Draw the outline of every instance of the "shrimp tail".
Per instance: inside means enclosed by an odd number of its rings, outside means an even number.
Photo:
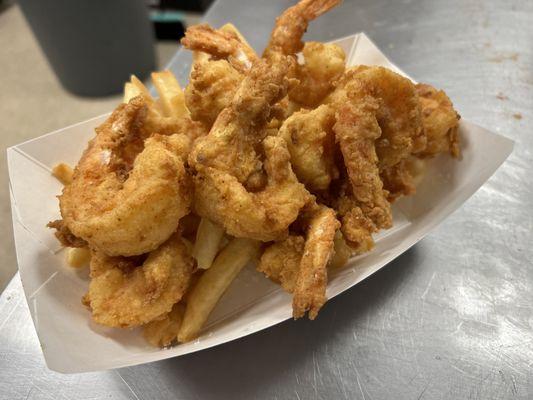
[[[226,59],[235,68],[241,72],[245,72],[249,70],[258,57],[250,46],[234,31],[228,28],[222,29],[215,29],[207,24],[200,24],[189,27],[185,33],[185,37],[181,40],[181,44],[189,50],[202,52],[210,55],[216,59]]]
[[[301,40],[308,27],[309,23],[339,4],[343,0],[302,0],[295,5],[287,9],[281,16],[276,19],[276,23],[271,35],[269,43],[262,56],[268,59],[272,53],[279,52],[285,55],[293,55],[302,50],[303,44]]]

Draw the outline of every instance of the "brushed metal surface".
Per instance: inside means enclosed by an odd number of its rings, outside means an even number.
[[[312,399],[448,399],[533,399],[533,90],[533,2],[516,0],[378,1],[349,1],[312,25],[306,38],[325,40],[364,30],[407,74],[446,90],[463,117],[514,139],[517,143],[511,157],[487,184],[441,226],[411,250],[362,283],[329,302],[316,321],[290,321],[244,339],[184,357],[121,370],[66,376],[49,371],[45,366],[17,275],[0,298],[0,399],[8,399]],[[218,0],[205,18],[216,26],[232,20],[256,48],[263,48],[275,16],[291,2]],[[178,53],[170,65],[185,82],[190,59],[186,53]]]

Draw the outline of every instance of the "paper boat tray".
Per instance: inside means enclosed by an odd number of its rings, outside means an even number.
[[[8,158],[12,212],[18,264],[25,294],[46,362],[50,369],[66,373],[101,370],[128,366],[178,356],[208,348],[245,336],[274,325],[291,317],[291,297],[251,267],[245,268],[225,294],[211,316],[200,338],[196,341],[166,349],[153,348],[146,343],[138,330],[109,329],[92,323],[89,312],[79,301],[88,288],[88,272],[75,270],[66,265],[64,252],[45,223],[60,217],[56,197],[61,191],[61,184],[51,176],[51,168],[60,161],[75,165],[88,141],[94,134],[94,128],[105,120],[105,115],[51,133],[8,149]],[[463,156],[460,162],[445,156],[432,160],[430,168],[415,197],[402,199],[394,205],[395,224],[394,228],[378,236],[375,250],[365,255],[351,260],[345,268],[331,274],[327,292],[328,298],[332,298],[366,278],[400,255],[420,240],[466,201],[496,170],[512,151],[513,142],[462,119],[460,129]],[[365,64],[386,66],[401,73],[364,34],[360,33],[336,41],[346,52],[349,65]]]

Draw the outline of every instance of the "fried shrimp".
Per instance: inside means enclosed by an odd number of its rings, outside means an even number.
[[[263,57],[268,59],[274,54],[293,55],[301,51],[304,45],[301,40],[308,27],[309,23],[340,3],[342,0],[301,0],[295,5],[284,11],[277,19],[268,44],[263,53]]]
[[[241,85],[230,106],[221,112],[208,136],[198,139],[189,157],[189,163],[196,171],[195,181],[196,200],[195,209],[202,217],[206,217],[224,227],[230,235],[266,241],[282,238],[287,235],[288,227],[296,218],[300,209],[309,201],[310,195],[292,172],[290,157],[283,139],[269,136],[265,139],[267,122],[270,116],[272,105],[286,95],[287,86],[286,73],[291,60],[279,55],[273,63],[258,60]],[[261,154],[264,153],[264,167]]]
[[[189,212],[191,201],[190,179],[185,170],[184,159],[188,152],[190,141],[186,135],[161,136],[156,134],[146,140],[147,133],[142,128],[142,122],[146,114],[146,105],[138,96],[128,103],[118,107],[103,125],[98,128],[96,137],[90,141],[75,170],[72,183],[64,188],[63,193],[59,198],[61,212],[64,222],[72,234],[87,241],[90,246],[110,256],[129,256],[142,254],[154,250],[176,230],[179,220]]]
[[[165,316],[182,297],[188,287],[193,269],[193,260],[178,234],[174,234],[162,245],[157,249],[151,252],[144,261],[139,257],[128,258],[122,257],[110,257],[98,251],[93,250],[90,266],[90,272],[91,280],[88,292],[84,299],[84,303],[90,307],[94,321],[100,324],[113,327],[132,327],[142,325]]]
[[[427,144],[423,150],[415,152],[418,157],[432,157],[439,153],[447,152],[454,157],[459,157],[460,153],[458,129],[459,115],[454,109],[451,101],[444,91],[438,90],[431,86],[426,84],[417,84],[416,88],[421,106],[422,110],[423,122],[424,130],[427,137]]]
[[[209,129],[212,126],[217,117],[224,108],[228,107],[239,85],[244,78],[244,75],[235,69],[225,60],[210,60],[205,58],[203,54],[193,56],[195,58],[190,75],[189,84],[185,89],[185,96],[187,105],[191,113],[191,117],[195,120],[200,122]]]
[[[295,0],[295,4],[277,18],[264,53],[259,57],[233,25],[227,24],[217,29],[205,24],[189,27],[181,43],[193,53],[193,64],[185,91],[170,71],[153,72],[152,81],[159,95],[156,99],[135,75],[125,84],[123,102],[97,130],[74,171],[61,164],[52,173],[66,185],[59,199],[62,219],[48,223],[67,250],[70,266],[90,265],[90,285],[82,301],[91,311],[94,322],[107,326],[126,328],[141,327],[145,340],[155,346],[164,347],[193,340],[203,334],[212,311],[246,265],[259,259],[257,269],[292,295],[293,318],[315,318],[327,300],[328,274],[348,264],[349,257],[370,251],[374,246],[374,234],[392,226],[391,203],[401,196],[413,194],[431,158],[442,152],[459,158],[458,116],[446,94],[428,85],[416,84],[389,69],[376,66],[346,67],[346,38],[338,41],[341,45],[301,41],[310,23],[342,1],[338,0]],[[208,327],[218,331],[218,323]]]
[[[328,101],[343,100],[346,93],[352,92],[353,99],[363,95],[375,98],[378,104],[375,115],[381,134],[376,141],[375,146],[379,161],[379,171],[393,166],[410,155],[425,148],[426,144],[426,138],[423,128],[421,110],[415,86],[410,80],[384,67],[376,67],[361,66],[347,70],[339,80],[337,88]]]
[[[190,75],[189,84],[185,90],[185,99],[193,120],[200,121],[206,128],[211,128],[219,113],[225,108],[229,106],[240,84],[256,59],[257,55],[232,24],[227,24],[218,30],[214,29],[204,24],[198,26],[194,26],[187,29],[185,38],[181,40],[182,44],[193,51],[193,63]]]
[[[305,239],[303,236],[295,235],[290,234],[285,240],[273,243],[266,248],[261,257],[257,267],[257,270],[276,283],[280,284],[284,290],[290,293],[294,292],[300,266],[300,262],[304,251]]]
[[[456,158],[460,155],[458,124],[460,117],[454,109],[450,100],[444,92],[426,84],[416,84],[422,115],[422,122],[426,143],[423,148],[413,149],[412,154],[395,165],[382,171],[382,178],[385,186],[389,192],[389,201],[393,201],[399,197],[413,195],[416,191],[416,186],[423,176],[426,168],[426,160],[440,153],[447,153]]]
[[[279,136],[285,139],[291,156],[291,164],[298,179],[312,192],[327,190],[332,180],[337,178],[339,173],[334,161],[335,141],[335,135],[332,128],[335,123],[335,109],[327,105],[323,105],[313,110],[303,110],[295,113],[285,120],[279,131]]]
[[[207,166],[227,172],[236,177],[240,183],[245,183],[250,176],[262,170],[262,164],[258,152],[260,144],[266,135],[265,129],[272,110],[272,105],[285,96],[288,84],[285,77],[288,69],[289,60],[283,59],[280,63],[270,64],[260,60],[242,82],[230,105],[219,114],[216,121],[208,135],[197,140],[189,157],[189,164],[198,171]]]
[[[326,300],[327,272],[328,263],[334,254],[334,240],[336,232],[340,225],[335,216],[335,211],[327,207],[314,204],[309,211],[304,212],[300,221],[305,225],[305,236],[291,235],[282,241],[274,243],[265,249],[257,268],[261,272],[275,282],[281,284],[284,290],[293,294],[293,318],[301,318],[309,310],[309,318],[314,319]]]
[[[283,139],[276,137],[267,137],[263,142],[265,157],[265,168],[267,176],[267,183],[263,190],[256,192],[250,192],[233,176],[226,172],[211,167],[203,168],[195,178],[196,200],[195,208],[200,215],[210,218],[224,227],[229,234],[238,237],[244,237],[264,241],[276,240],[285,237],[288,233],[288,227],[297,218],[299,210],[312,198],[303,185],[299,183],[291,168],[289,154]]]
[[[289,93],[289,98],[293,101],[306,107],[316,107],[326,96],[332,92],[335,86],[335,81],[344,73],[345,67],[345,55],[343,49],[334,44],[327,44],[316,42],[306,42],[302,51],[304,60],[304,64],[297,64],[295,73],[295,77],[299,82]]]
[[[293,304],[293,314],[294,318],[299,318],[304,316],[307,311],[310,320],[315,319],[319,311],[326,301],[327,271],[327,265],[334,251],[334,239],[335,233],[340,225],[335,216],[335,211],[325,206],[317,206],[310,214],[306,236],[306,240],[297,278],[294,291]]]
[[[337,203],[337,209],[341,217],[342,225],[342,231],[347,240],[357,251],[362,252],[369,250],[373,246],[372,234],[383,228],[389,228],[392,224],[392,217],[390,207],[379,173],[378,160],[375,148],[375,143],[382,133],[376,118],[376,113],[379,108],[379,103],[372,97],[359,97],[358,93],[355,97],[348,97],[348,102],[337,110],[336,122],[333,128],[342,153],[350,186],[346,185]]]
[[[182,45],[190,50],[203,52],[212,56],[216,59],[227,59],[232,66],[239,71],[245,73],[251,69],[253,63],[258,58],[254,51],[241,38],[232,28],[228,27],[217,30],[206,24],[198,24],[187,29],[185,36],[181,41]]]
[[[359,253],[370,250],[373,245],[372,234],[381,229],[386,229],[393,225],[389,201],[410,188],[398,186],[402,179],[385,179],[385,183],[395,182],[393,186],[383,185],[383,176],[390,177],[397,176],[396,168],[414,152],[424,148],[426,140],[422,125],[420,106],[415,88],[411,81],[383,67],[373,67],[362,66],[348,70],[340,79],[336,89],[326,101],[337,109],[336,122],[334,129],[343,157],[351,187],[343,185],[341,194],[336,201],[336,209],[340,212],[342,223],[342,231],[346,239]]]

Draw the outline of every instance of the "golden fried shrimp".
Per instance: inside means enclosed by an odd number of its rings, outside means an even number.
[[[262,56],[268,59],[275,53],[287,55],[293,55],[302,50],[303,46],[301,39],[306,31],[310,22],[328,11],[336,5],[340,4],[341,0],[300,0],[297,4],[284,11],[277,19],[268,44]]]
[[[335,211],[324,206],[318,206],[311,214],[308,218],[310,219],[306,235],[306,240],[302,258],[300,264],[294,291],[293,304],[293,314],[294,318],[299,318],[304,316],[307,311],[310,320],[315,319],[319,311],[326,301],[327,271],[327,265],[334,251],[334,239],[335,233],[340,225],[336,218]]]
[[[426,164],[423,159],[432,157],[440,153],[449,153],[454,157],[459,157],[459,146],[458,125],[459,117],[450,100],[445,93],[425,84],[418,84],[416,87],[422,112],[422,122],[424,135],[428,143],[422,148],[413,148],[412,155],[403,159],[392,167],[384,168],[381,173],[385,188],[389,191],[388,201],[393,201],[401,196],[414,195],[417,185],[424,173]]]
[[[280,284],[284,290],[290,293],[294,293],[296,283],[300,267],[300,263],[304,252],[305,242],[304,236],[291,234],[284,240],[270,244],[264,251],[257,266],[257,270],[276,283]],[[353,253],[353,249],[348,246],[340,230],[336,230],[334,237],[333,254],[328,263],[328,268],[336,269],[341,268],[345,265]]]
[[[289,99],[307,107],[316,107],[335,87],[334,82],[344,73],[345,67],[345,55],[343,49],[334,44],[327,44],[316,42],[306,42],[303,48],[304,63],[296,65],[295,77],[299,82],[289,93]]]
[[[250,176],[262,170],[262,163],[259,158],[256,149],[266,135],[265,128],[271,115],[272,105],[285,97],[288,83],[286,77],[290,62],[281,56],[278,62],[271,64],[259,60],[242,82],[230,105],[219,114],[216,121],[208,135],[197,140],[189,156],[189,164],[197,170],[208,167],[227,172],[234,176],[241,183],[245,183]]]
[[[296,219],[301,208],[311,200],[311,196],[306,190],[303,184],[299,183],[291,168],[290,157],[285,141],[281,138],[271,136],[264,139],[262,143],[265,154],[265,167],[267,179],[266,187],[257,192],[250,192],[237,178],[226,171],[210,167],[203,167],[199,169],[195,179],[195,187],[196,197],[195,210],[199,215],[209,218],[225,228],[228,234],[238,237],[244,237],[264,241],[283,239],[288,233],[288,227]]]
[[[368,250],[373,247],[372,233],[388,228],[392,225],[390,206],[388,201],[409,190],[408,186],[399,187],[400,179],[395,179],[393,185],[384,187],[382,181],[383,177],[400,177],[397,170],[401,162],[409,157],[413,153],[425,147],[426,139],[422,125],[421,111],[417,93],[411,81],[383,67],[373,67],[362,66],[347,70],[338,82],[338,86],[326,101],[337,108],[337,123],[334,128],[343,156],[351,186],[343,188],[343,192],[336,201],[336,208],[341,215],[342,231],[347,241],[360,253]],[[386,183],[393,182],[392,179],[385,179]]]
[[[273,243],[267,247],[263,253],[257,266],[257,270],[276,283],[280,284],[284,290],[290,293],[294,292],[305,244],[305,237],[291,234],[285,240]]]
[[[200,56],[195,56],[195,60],[192,67],[190,75],[189,84],[185,89],[185,97],[188,109],[190,110],[192,119],[200,122],[208,128],[211,128],[215,120],[222,110],[229,106],[240,84],[244,78],[244,75],[231,66],[229,62],[225,60],[208,60],[198,61],[204,57]]]
[[[263,273],[269,278],[282,286],[284,290],[293,294],[293,318],[300,318],[309,310],[309,319],[314,319],[317,315],[319,310],[326,301],[327,271],[328,264],[334,253],[336,232],[340,225],[335,216],[335,211],[325,206],[314,204],[309,211],[304,212],[300,221],[306,225],[306,232],[305,237],[291,234],[285,240],[271,244],[264,252],[256,269]]]
[[[189,164],[196,170],[195,183],[196,198],[195,207],[197,213],[224,227],[230,235],[266,241],[278,239],[287,235],[288,227],[296,218],[300,209],[309,201],[310,195],[292,172],[289,154],[284,140],[277,137],[265,137],[272,106],[286,95],[287,85],[286,73],[290,65],[290,60],[283,56],[276,56],[273,63],[258,60],[239,88],[230,106],[220,113],[209,134],[197,141],[189,157]],[[265,156],[264,166],[261,159],[261,149]]]
[[[455,110],[450,100],[444,92],[438,90],[427,84],[417,84],[416,89],[421,107],[423,131],[426,142],[423,147],[413,148],[411,155],[393,166],[383,169],[381,174],[385,186],[389,192],[388,201],[393,201],[401,196],[413,195],[416,190],[416,186],[423,176],[426,164],[423,159],[432,157],[440,153],[448,152],[454,157],[458,157],[460,152],[459,144],[458,127],[459,116]]]
[[[84,303],[90,307],[94,321],[100,324],[113,327],[132,327],[142,325],[165,316],[182,297],[189,285],[194,263],[185,246],[178,234],[173,234],[163,245],[151,252],[143,262],[141,257],[126,258],[122,257],[110,257],[98,251],[93,250],[90,266],[90,272],[91,280],[88,292],[84,299]]]
[[[204,125],[197,121],[192,120],[189,116],[183,118],[171,117],[167,117],[160,114],[149,108],[142,129],[151,134],[157,133],[157,134],[169,136],[170,135],[184,135],[191,141],[193,141],[199,137],[206,135],[208,131]]]
[[[337,178],[339,174],[334,161],[335,141],[335,135],[332,128],[335,123],[335,109],[328,105],[322,105],[312,111],[304,110],[294,113],[284,121],[279,131],[279,136],[285,139],[291,156],[291,163],[294,171],[299,180],[312,192],[327,190],[332,180]]]
[[[365,251],[372,247],[372,234],[380,229],[389,228],[392,224],[392,216],[389,202],[379,174],[378,159],[375,148],[375,142],[380,137],[381,133],[376,114],[379,109],[379,102],[374,98],[357,93],[357,96],[348,97],[346,103],[337,109],[336,122],[333,128],[342,153],[350,185],[340,197],[337,206],[342,222],[342,232],[350,244],[359,251]]]
[[[327,101],[344,101],[346,93],[354,99],[363,96],[375,98],[378,104],[375,115],[381,134],[375,145],[379,161],[379,171],[393,166],[413,153],[426,147],[426,139],[423,128],[420,104],[414,84],[408,79],[384,67],[376,67],[360,66],[347,70],[339,80],[337,88]]]
[[[238,34],[230,29],[221,29],[217,30],[206,24],[194,25],[188,28],[185,33],[185,37],[181,40],[181,44],[189,50],[204,52],[212,56],[216,59],[226,59],[234,68],[243,73],[248,72],[258,57],[248,44],[241,39]]]
[[[193,63],[190,76],[189,83],[185,90],[185,99],[193,120],[202,122],[207,128],[211,128],[219,113],[225,108],[229,106],[245,74],[251,67],[257,56],[253,50],[234,26],[230,24],[226,24],[217,31],[205,24],[188,28],[185,37],[182,41],[185,47],[193,50]]]
[[[417,84],[416,87],[422,109],[423,123],[425,133],[427,137],[427,144],[423,150],[415,152],[417,156],[424,157],[432,157],[439,153],[449,152],[453,157],[459,157],[460,153],[458,129],[460,115],[454,110],[453,105],[448,96],[442,90],[438,90],[431,86],[426,84]]]
[[[354,195],[350,184],[345,181],[338,195],[333,201],[333,205],[339,216],[341,223],[341,231],[346,241],[353,250],[355,254],[362,254],[371,250],[374,246],[374,242],[372,235],[377,229],[371,218],[364,214],[357,200]]]
[[[230,95],[234,94],[237,80],[242,80],[242,76],[237,75],[248,73],[251,67],[258,59],[255,53],[236,29],[228,24],[217,31],[206,24],[189,27],[181,43],[186,47],[202,54],[196,56],[191,75],[190,83],[186,90],[187,104],[193,115],[193,119],[201,121],[208,127],[212,126],[215,117],[222,109]],[[305,32],[310,21],[316,18],[338,4],[341,0],[303,0],[296,5],[286,10],[284,14],[278,19],[269,44],[263,55],[266,59],[271,60],[281,55],[294,56],[303,46],[301,38]],[[321,78],[332,79],[338,76],[338,61],[340,48],[324,47],[316,43],[310,45],[308,55],[310,64],[302,69],[302,75],[307,77],[303,85],[295,96],[302,98],[304,92]],[[320,70],[311,52],[314,47],[319,47],[331,62]],[[212,60],[205,56],[206,52],[219,61],[228,61],[218,66],[218,74],[213,73],[211,77],[202,78],[211,67]],[[321,98],[331,90],[328,82],[324,87],[313,92],[314,97]],[[221,70],[228,70],[232,65],[235,69],[235,73],[228,74],[231,78],[226,77],[223,81],[219,80],[224,76]],[[293,77],[296,64],[291,62],[286,77]],[[203,95],[202,88],[210,87],[210,93]],[[342,55],[342,69],[344,69],[344,59]],[[209,107],[214,99],[215,107]],[[204,71],[201,76],[199,71]]]
[[[96,129],[97,134],[83,154],[75,170],[72,183],[65,187],[60,198],[60,209],[64,222],[72,234],[87,241],[90,246],[110,256],[129,256],[142,254],[154,250],[176,230],[179,220],[189,212],[191,201],[191,184],[183,163],[189,149],[190,141],[185,135],[162,136],[157,134],[147,139],[142,127],[146,109],[142,98],[138,97],[118,107],[103,125]]]

